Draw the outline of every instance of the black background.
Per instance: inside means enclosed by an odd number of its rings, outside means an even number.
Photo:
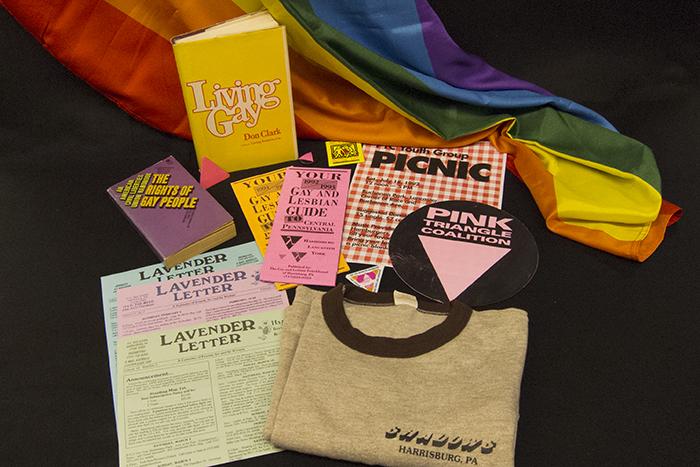
[[[685,218],[668,230],[666,240],[647,262],[640,264],[606,254],[550,233],[525,187],[508,174],[503,208],[519,217],[531,229],[540,249],[540,268],[527,288],[500,306],[518,306],[530,312],[530,338],[522,388],[515,464],[523,466],[620,465],[680,466],[698,464],[698,421],[698,344],[699,318],[697,186],[700,139],[700,46],[698,2],[675,1],[637,2],[623,0],[554,2],[441,1],[432,3],[455,39],[465,50],[481,55],[499,69],[590,107],[607,117],[620,131],[649,145],[655,152],[662,177],[664,198],[685,207]],[[134,120],[61,66],[0,8],[0,242],[0,375],[0,463],[7,465],[116,465],[118,458],[101,303],[100,276],[155,263],[154,254],[106,197],[105,188],[172,153],[194,172],[194,153],[191,143],[161,133]],[[320,465],[340,462],[288,452],[242,461],[239,465]],[[233,212],[241,232],[236,242],[251,240],[231,192],[222,184],[213,192]],[[383,282],[383,289],[402,288],[391,274]]]

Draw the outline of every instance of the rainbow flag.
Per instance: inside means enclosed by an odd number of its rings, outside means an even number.
[[[596,248],[640,262],[648,258],[662,241],[666,227],[680,218],[680,208],[662,199],[660,175],[650,148],[619,133],[608,121],[594,111],[494,69],[478,56],[464,52],[453,42],[427,0],[337,0],[330,2],[319,0],[212,0],[205,2],[190,0],[51,0],[43,2],[0,0],[5,8],[62,63],[133,116],[161,130],[187,138],[190,134],[169,38],[173,36],[265,7],[288,31],[297,130],[300,137],[395,145],[437,147],[462,146],[485,138],[509,156],[509,168],[526,184],[551,231]]]

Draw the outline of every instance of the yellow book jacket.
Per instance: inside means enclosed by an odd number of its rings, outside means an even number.
[[[201,166],[201,158],[205,156],[229,172],[258,167],[297,159],[297,149],[285,28],[280,26],[274,28],[191,41],[173,43],[173,48],[198,161]]]

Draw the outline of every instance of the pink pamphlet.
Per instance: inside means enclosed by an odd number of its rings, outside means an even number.
[[[337,169],[290,167],[286,173],[279,200],[271,235],[260,274],[261,280],[275,282],[330,286],[335,285],[346,204],[351,173],[349,169]]]

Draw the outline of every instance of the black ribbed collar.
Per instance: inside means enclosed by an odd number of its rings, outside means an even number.
[[[322,312],[328,328],[337,339],[350,348],[369,355],[394,358],[411,358],[427,353],[440,347],[459,335],[468,323],[473,311],[469,306],[458,301],[444,304],[418,299],[418,309],[433,313],[446,314],[445,320],[422,333],[403,338],[368,336],[352,326],[344,309],[343,301],[365,305],[383,306],[394,305],[393,293],[373,293],[360,288],[341,284],[324,294],[322,298]]]

